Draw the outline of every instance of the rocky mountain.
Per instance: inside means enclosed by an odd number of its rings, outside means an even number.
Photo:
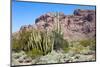
[[[36,18],[35,23],[36,24],[30,25],[31,24],[27,25],[21,26],[20,30],[16,32],[12,33],[12,65],[24,65],[37,64],[62,63],[76,62],[91,61],[95,61],[96,59],[96,52],[95,54],[96,47],[96,43],[95,39],[96,35],[96,15],[94,10],[87,10],[75,9],[72,15],[67,15],[62,12],[50,12],[40,16],[41,17]],[[53,35],[55,36],[52,36]]]
[[[96,34],[96,15],[94,10],[85,10],[78,9],[74,10],[74,11],[72,15],[66,15],[62,12],[59,12],[59,18],[58,20],[61,26],[61,30],[63,31],[64,35],[64,39],[71,40],[85,39],[88,38],[95,38]],[[26,25],[21,27],[19,31],[20,32],[24,31],[24,30],[28,31],[34,29],[32,28],[36,28],[40,30],[44,29],[48,29],[49,31],[53,30],[55,23],[56,25],[55,20],[55,16],[56,18],[55,13],[56,12],[49,12],[51,13],[47,13],[43,15],[42,15],[35,20],[35,24],[34,26],[32,25]]]

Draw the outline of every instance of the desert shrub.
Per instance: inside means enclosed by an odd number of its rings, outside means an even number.
[[[26,51],[27,56],[28,56],[34,59],[35,58],[42,56],[42,52],[41,51],[34,48],[35,49],[29,50],[31,51]]]
[[[90,46],[90,50],[96,50],[96,45],[94,44]]]
[[[12,45],[11,46],[13,51],[17,52],[21,50],[20,46],[21,48],[21,46],[18,39],[14,38],[12,40]]]
[[[68,47],[64,47],[63,50],[65,53],[69,51],[71,49]]]
[[[90,49],[91,50],[96,50],[96,40],[94,38],[91,42]]]
[[[12,48],[14,51],[18,51],[22,50],[26,51],[27,49],[26,44],[27,46],[28,42],[31,31],[24,31],[20,33],[19,32],[19,37],[17,39],[16,36],[12,37]]]
[[[27,51],[27,46],[29,39],[29,37],[32,31],[24,31],[20,33],[20,37],[19,38],[20,42],[18,42],[22,45],[21,46],[20,48],[25,51]]]
[[[95,39],[86,39],[88,40],[83,40],[79,41],[79,44],[85,47],[89,46],[90,47],[95,46],[96,42],[95,43]]]
[[[85,47],[92,45],[91,44],[91,40],[82,40],[78,42],[80,43],[79,44]]]
[[[76,53],[79,53],[84,49],[86,48],[81,45],[76,44],[78,45],[71,47],[70,46],[70,51],[72,51]]]
[[[77,53],[82,53],[87,52],[92,50],[95,51],[96,45],[95,39],[89,39],[85,40],[81,40],[77,41],[72,41],[69,46],[69,51],[71,51]]]

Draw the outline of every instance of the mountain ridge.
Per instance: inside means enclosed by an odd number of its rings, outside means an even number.
[[[62,12],[58,12],[59,14],[59,23],[61,24],[61,28],[64,33],[64,39],[71,40],[76,40],[90,38],[94,38],[96,35],[96,21],[95,10],[85,10],[78,9],[74,10],[72,15],[66,15]],[[17,32],[15,32],[15,34],[19,32],[21,32],[25,30],[26,31],[33,30],[31,29],[36,28],[40,30],[44,29],[43,30],[47,28],[48,30],[49,28],[49,31],[53,30],[53,27],[55,23],[54,24],[55,18],[54,20],[55,16],[55,12],[50,12],[48,13],[47,13],[43,15],[39,16],[41,17],[36,18],[35,23],[35,25],[29,25],[31,24],[27,25],[21,26],[20,30]]]

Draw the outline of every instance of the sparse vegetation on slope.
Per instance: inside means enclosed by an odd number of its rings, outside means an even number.
[[[53,14],[52,18],[49,16],[47,14],[45,18],[43,17],[46,15],[42,16],[40,17],[36,23],[37,27],[35,28],[31,27],[31,25],[26,27],[22,27],[18,34],[20,36],[13,36],[12,39],[12,50],[14,53],[12,54],[16,54],[14,56],[18,53],[18,54],[22,52],[23,51],[26,56],[31,58],[31,64],[35,64],[54,63],[72,62],[77,61],[75,62],[81,61],[85,61],[95,60],[95,55],[96,42],[93,36],[94,36],[94,33],[92,35],[91,32],[94,32],[95,32],[93,28],[89,25],[91,25],[92,18],[89,16],[86,18],[90,18],[89,20],[85,19],[84,23],[82,17],[81,18],[78,16],[82,15],[80,11],[79,13],[80,10],[74,12],[75,16],[76,17],[72,16],[64,16],[64,15],[57,12]],[[90,33],[91,37],[91,38],[84,39],[83,35],[87,35],[87,34],[89,35]],[[88,22],[89,27],[88,27],[90,31],[89,32],[85,31],[87,30],[85,26],[86,26],[87,22]],[[39,20],[41,20],[44,22],[40,22],[40,26],[38,26]],[[76,20],[74,23],[74,20],[70,18],[74,18]],[[42,25],[41,27],[41,23],[45,23]],[[13,60],[17,58],[13,57]],[[52,25],[50,26],[50,23],[52,23]],[[81,35],[83,39],[80,38]],[[78,31],[73,31],[73,30],[77,30]],[[23,64],[25,60],[26,61],[24,58]],[[68,19],[65,20],[65,18],[66,18]],[[49,19],[46,18],[49,17]],[[43,21],[44,19],[46,20],[44,21]],[[79,39],[79,40],[77,39],[78,37]],[[90,57],[90,58],[88,57],[89,55]],[[45,57],[46,59],[46,60],[44,59]],[[42,17],[42,19],[40,18]],[[62,17],[63,19],[61,19]],[[70,23],[69,21],[70,19]],[[49,31],[49,27],[50,29]],[[66,32],[66,36],[65,34]],[[39,27],[41,28],[38,28]],[[87,33],[84,33],[85,32]],[[72,39],[74,40],[71,40]]]

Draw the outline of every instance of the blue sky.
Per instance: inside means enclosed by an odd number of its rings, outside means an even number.
[[[44,14],[48,12],[62,12],[67,15],[68,15],[72,14],[75,9],[86,9],[95,10],[95,6],[85,6],[77,5],[73,5],[65,4],[67,5],[63,4],[54,4],[42,3],[28,2],[17,2],[13,0],[12,3],[12,32],[18,31],[22,25],[34,24],[35,20],[35,19]]]

